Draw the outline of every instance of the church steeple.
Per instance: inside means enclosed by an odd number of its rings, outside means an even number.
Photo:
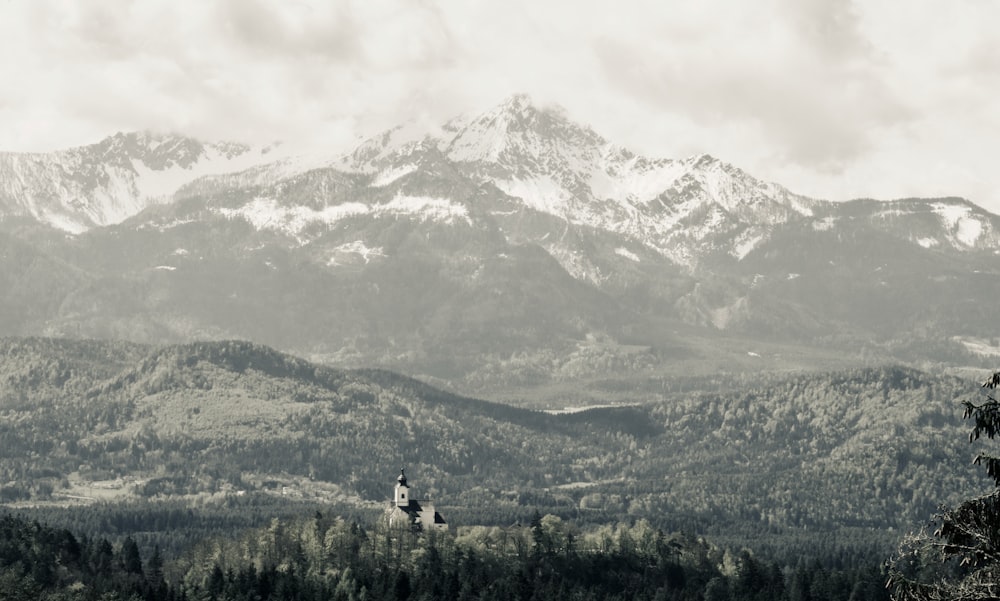
[[[398,507],[408,507],[410,503],[408,493],[409,488],[407,484],[407,480],[403,469],[401,469],[400,474],[397,479],[397,484],[395,488],[395,493],[394,497],[395,503]]]

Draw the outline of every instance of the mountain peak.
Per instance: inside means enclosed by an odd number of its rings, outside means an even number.
[[[524,107],[534,105],[530,94],[523,93],[514,93],[504,99],[501,103],[501,105],[508,106],[519,106]]]
[[[166,201],[183,185],[199,176],[232,171],[259,163],[263,153],[253,153],[248,145],[233,142],[205,143],[193,138],[171,133],[147,131],[116,132],[96,143],[48,153],[3,153],[0,157],[0,216],[28,216],[68,232],[79,233],[92,227],[119,223],[153,204]]]
[[[74,149],[75,153],[92,155],[94,159],[124,167],[134,160],[140,161],[149,168],[158,171],[175,166],[186,168],[201,159],[206,151],[206,146],[198,140],[174,134],[146,131],[118,132],[95,144]]]
[[[561,105],[555,104],[544,105],[534,101],[530,95],[523,93],[517,93],[508,97],[470,122],[489,120],[498,120],[507,126],[508,131],[541,127],[550,129],[554,126],[565,129],[590,130],[586,125],[573,122],[567,115],[565,110]],[[542,134],[551,133],[542,131]]]
[[[693,155],[687,159],[687,162],[694,166],[703,168],[711,165],[720,163],[721,161],[715,157],[707,153],[702,153],[700,154]]]
[[[118,132],[94,144],[73,149],[70,151],[79,154],[92,154],[99,160],[123,165],[134,159],[151,169],[161,171],[175,166],[186,169],[205,158],[209,153],[231,159],[249,151],[250,147],[245,144],[233,142],[206,143],[191,137],[169,132],[144,130],[129,132]]]
[[[507,98],[490,110],[468,120],[456,129],[456,133],[452,139],[443,144],[442,149],[450,159],[460,162],[480,162],[517,167],[526,163],[546,162],[556,155],[574,154],[582,150],[589,153],[596,147],[604,145],[606,141],[588,127],[575,123],[568,119],[561,107],[539,108],[527,94],[516,94]]]
[[[532,112],[539,111],[529,94],[517,93],[506,98],[491,112],[506,113],[510,115],[518,115],[522,117],[528,116]]]
[[[126,132],[119,131],[105,138],[94,144],[86,145],[79,148],[133,148],[137,147],[146,148],[154,148],[166,143],[176,143],[184,141],[198,142],[192,138],[175,133],[150,130],[138,130]]]

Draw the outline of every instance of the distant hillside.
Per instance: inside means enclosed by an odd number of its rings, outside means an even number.
[[[499,523],[532,506],[579,516],[632,516],[696,528],[720,528],[727,524],[748,528],[905,528],[925,518],[938,503],[961,498],[982,488],[955,399],[976,390],[976,384],[901,368],[866,369],[816,375],[771,376],[744,382],[730,377],[723,392],[666,392],[645,404],[553,415],[456,396],[405,377],[379,370],[338,370],[318,365],[248,342],[210,342],[155,348],[119,343],[49,339],[6,339],[1,341],[0,496],[6,502],[85,502],[89,499],[226,495],[268,491],[296,498],[361,503],[386,499],[400,467],[406,467],[418,494],[431,496],[457,514]]]

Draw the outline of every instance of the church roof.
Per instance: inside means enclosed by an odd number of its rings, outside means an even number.
[[[431,509],[425,509],[418,500],[412,500],[405,506],[397,506],[392,509],[395,511],[399,511],[408,515],[412,519],[420,518],[426,520],[429,516],[422,515],[433,510],[432,524],[446,524],[447,522],[438,511]]]

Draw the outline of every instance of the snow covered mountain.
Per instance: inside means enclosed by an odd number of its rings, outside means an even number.
[[[731,252],[738,255],[748,252],[750,243],[759,242],[773,225],[811,214],[814,201],[794,194],[777,185],[763,182],[706,154],[678,160],[645,158],[607,141],[591,129],[571,122],[560,108],[537,108],[527,96],[515,95],[475,118],[458,118],[421,138],[399,127],[367,141],[338,165],[341,169],[376,174],[373,182],[383,186],[418,170],[430,155],[439,155],[462,174],[480,184],[491,184],[527,209],[557,217],[567,223],[607,231],[638,242],[681,265],[690,265],[712,244],[705,239],[723,230],[739,237]]]
[[[524,96],[514,96],[479,114],[455,118],[433,129],[404,123],[350,149],[301,154],[149,134],[119,134],[94,145],[47,155],[0,154],[0,333],[91,336],[162,342],[241,337],[314,357],[355,365],[381,365],[477,385],[502,380],[536,381],[694,358],[704,361],[757,361],[760,354],[732,353],[732,337],[838,354],[942,360],[965,348],[1000,352],[988,343],[1000,321],[996,260],[1000,250],[1000,218],[961,198],[837,202],[805,198],[708,155],[678,159],[642,157],[616,145],[555,107],[540,107]],[[787,352],[774,365],[787,368]]]
[[[117,134],[93,145],[47,154],[0,153],[0,216],[27,216],[72,233],[121,222],[151,206],[180,198],[245,192],[243,205],[225,207],[226,216],[244,215],[253,225],[299,233],[307,224],[332,223],[346,215],[420,213],[431,219],[456,219],[468,214],[468,198],[444,198],[420,189],[428,178],[496,188],[507,198],[490,214],[500,218],[528,211],[554,217],[568,226],[589,228],[621,237],[626,249],[637,244],[690,271],[711,255],[728,255],[738,261],[769,239],[776,227],[796,220],[820,232],[841,218],[845,205],[810,199],[754,177],[709,155],[675,159],[643,157],[611,143],[588,127],[572,122],[559,107],[537,107],[526,95],[514,95],[480,115],[456,118],[431,131],[404,124],[367,140],[350,152],[295,155],[285,149],[280,153],[233,143],[210,144],[177,136],[143,133]],[[994,217],[971,203],[949,200],[873,203],[868,218],[887,227],[906,228],[905,237],[924,247],[980,248],[1000,246]],[[338,179],[339,194],[314,189],[314,197],[283,198],[284,190],[297,186],[314,172]],[[398,193],[376,208],[357,199],[390,188]],[[253,190],[274,192],[278,198],[251,194]],[[554,256],[561,250],[549,244]]]
[[[578,251],[545,234],[531,235],[526,214],[548,215],[566,227],[599,231],[620,238],[621,257],[637,257],[647,250],[692,273],[705,263],[712,269],[722,256],[738,261],[769,240],[777,227],[794,222],[820,232],[841,218],[857,219],[857,206],[810,199],[758,179],[733,166],[708,155],[676,159],[642,157],[608,141],[589,128],[572,122],[559,107],[540,108],[524,95],[514,95],[480,115],[456,118],[430,132],[405,124],[368,139],[352,151],[334,159],[313,156],[293,157],[240,172],[202,178],[181,189],[181,197],[214,194],[223,189],[276,191],[272,196],[253,197],[242,207],[229,207],[227,215],[244,215],[255,225],[300,232],[305,224],[334,223],[345,215],[397,213],[405,206],[409,212],[425,212],[428,219],[452,219],[475,210],[467,197],[434,195],[444,189],[486,186],[504,197],[491,199],[490,217],[501,224],[511,240],[538,242],[577,276],[598,280],[602,277],[573,256]],[[965,201],[946,200],[865,204],[871,222],[917,244],[962,249],[1000,247],[996,217]],[[342,195],[320,190],[313,198],[276,198],[311,172],[339,173]],[[385,189],[398,191],[380,207],[362,207],[357,198],[380,195]]]
[[[168,202],[181,185],[203,175],[241,169],[265,159],[267,152],[236,143],[203,143],[190,138],[144,132],[113,135],[95,144],[51,153],[0,153],[0,216],[27,216],[66,231],[78,233],[93,227],[118,223],[155,203]]]

